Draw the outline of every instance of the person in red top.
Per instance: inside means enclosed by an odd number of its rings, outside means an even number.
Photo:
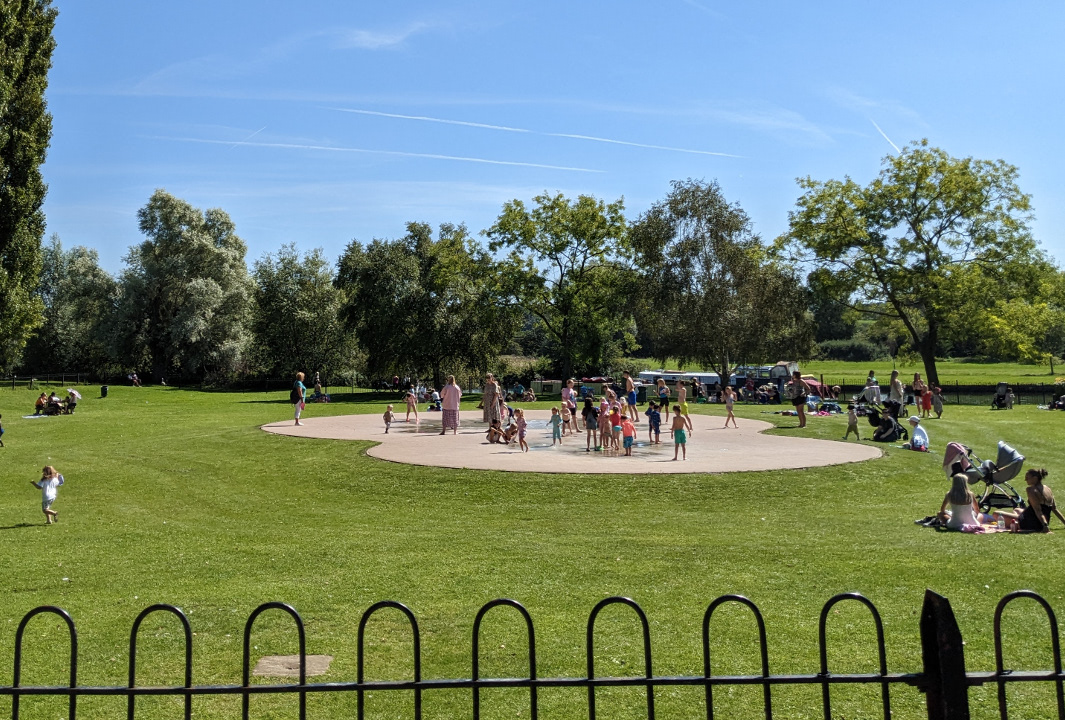
[[[632,447],[635,441],[636,431],[635,427],[630,418],[627,417],[622,420],[622,426],[623,442],[626,456],[632,456]]]

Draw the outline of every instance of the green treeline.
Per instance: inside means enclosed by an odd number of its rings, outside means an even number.
[[[1028,229],[1029,199],[1015,186],[1016,169],[1004,163],[957,159],[921,141],[885,159],[882,174],[865,188],[851,181],[800,180],[802,192],[786,233],[769,243],[757,236],[747,215],[714,182],[676,181],[667,196],[632,221],[625,217],[623,203],[546,194],[505,204],[494,224],[475,236],[464,225],[409,223],[403,237],[350,243],[334,264],[319,251],[290,244],[247,265],[245,245],[224,210],[200,210],[160,189],[137,214],[144,241],[130,249],[118,278],[101,270],[95,250],[78,247],[66,250],[56,236],[43,248],[41,276],[32,298],[42,306],[42,325],[32,332],[15,366],[21,374],[87,370],[105,376],[136,371],[157,380],[225,383],[233,378],[319,371],[325,378],[421,376],[438,382],[443,374],[498,369],[502,354],[539,358],[527,371],[559,376],[616,371],[632,356],[708,367],[725,376],[738,364],[825,357],[862,360],[900,353],[921,357],[934,383],[936,356],[985,356],[1003,360],[1051,362],[1065,350],[1065,287],[1061,272],[1038,248]]]

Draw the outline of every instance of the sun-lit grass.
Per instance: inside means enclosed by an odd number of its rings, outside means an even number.
[[[950,597],[964,635],[969,669],[992,669],[991,617],[996,601],[1010,589],[1033,588],[1062,610],[1065,529],[1049,536],[961,535],[918,528],[912,521],[937,509],[946,489],[939,451],[948,440],[961,440],[990,457],[999,438],[1010,441],[1028,456],[1028,465],[1049,468],[1048,485],[1065,487],[1065,414],[1025,407],[996,413],[977,407],[949,407],[942,421],[928,421],[935,453],[918,454],[891,447],[880,461],[812,470],[725,475],[579,476],[434,469],[381,462],[363,454],[370,443],[298,439],[265,434],[258,426],[291,416],[286,393],[199,392],[179,389],[112,387],[109,398],[86,397],[75,416],[29,420],[16,416],[33,404],[29,391],[0,391],[7,447],[0,450],[6,490],[0,497],[0,678],[10,678],[15,625],[27,610],[45,603],[67,608],[79,626],[79,683],[125,684],[130,624],[138,611],[153,602],[172,602],[188,611],[194,629],[195,683],[239,683],[242,624],[257,603],[279,599],[293,604],[308,622],[308,651],[336,656],[327,681],[355,678],[355,634],[361,612],[378,599],[394,599],[409,605],[420,619],[425,677],[468,677],[471,628],[478,607],[496,597],[513,597],[526,605],[536,624],[540,676],[581,676],[584,672],[584,625],[595,602],[614,594],[633,596],[649,614],[656,674],[695,674],[701,669],[699,628],[706,605],[721,593],[740,592],[756,601],[766,617],[773,673],[817,671],[817,621],[822,604],[834,593],[858,590],[874,600],[884,619],[890,671],[918,671],[921,664],[917,622],[925,587]],[[639,640],[633,615],[617,610],[604,614],[597,637],[597,672],[606,675],[640,673]],[[835,671],[872,670],[871,623],[858,608],[844,607],[830,619],[831,664]],[[178,683],[181,646],[177,623],[160,616],[143,626],[139,682]],[[410,635],[395,614],[381,614],[370,625],[370,678],[410,677]],[[63,683],[65,641],[54,622],[41,619],[27,636],[24,683]],[[714,670],[719,673],[756,671],[750,618],[731,609],[714,628]],[[488,623],[483,662],[485,675],[527,675],[516,618],[501,613]],[[1014,615],[1006,629],[1018,663],[1049,668],[1045,623]],[[253,655],[295,652],[295,634],[279,615],[266,614],[255,632]],[[44,527],[35,481],[43,464],[54,464],[68,479],[56,502],[60,524]],[[779,717],[820,717],[818,689],[774,689],[774,708]],[[381,412],[389,396],[363,393],[308,407],[307,415]],[[541,695],[543,717],[586,717],[583,692],[558,690]],[[705,716],[698,691],[662,691],[659,717]],[[426,693],[426,717],[467,717],[468,693]],[[840,717],[874,716],[878,700],[873,690],[839,689]],[[757,717],[757,690],[736,689],[715,694],[722,714]],[[337,717],[353,709],[354,697],[314,697],[311,717]],[[527,713],[527,697],[519,693],[488,693],[494,715]],[[923,718],[922,698],[915,690],[894,692],[895,718]],[[114,717],[125,710],[119,699],[82,699],[79,717]],[[232,717],[240,701],[204,698],[194,701],[197,717]],[[810,419],[809,436],[837,439],[846,421],[836,417]],[[780,423],[779,433],[795,434],[794,420],[741,404],[737,414]],[[65,706],[58,700],[24,700],[25,717],[57,716]],[[994,689],[973,689],[973,717],[993,717]],[[409,717],[410,698],[376,698],[367,707]],[[639,702],[638,691],[603,691],[600,710]],[[172,700],[144,700],[145,717],[175,716]],[[257,698],[252,707],[291,711],[294,700]],[[1022,717],[1051,717],[1054,703],[1045,700]],[[721,414],[719,406],[693,405],[693,412]],[[1046,698],[1039,689],[1010,690]]]
[[[1044,365],[1004,362],[980,362],[969,360],[938,359],[937,370],[941,384],[952,384],[971,385],[984,384],[992,386],[1001,381],[1016,383],[1044,383],[1053,384],[1056,378],[1065,378],[1065,368],[1056,364],[1052,374],[1049,365]],[[925,369],[920,359],[894,360],[887,359],[868,362],[854,362],[823,360],[812,360],[799,363],[803,373],[818,376],[823,375],[827,384],[863,384],[869,371],[873,369],[881,383],[885,385],[892,369],[898,369],[905,382],[909,384],[915,371],[925,375]],[[693,372],[706,369],[698,365],[681,365],[673,360],[665,364],[666,368]],[[652,360],[632,359],[627,361],[648,369],[658,369],[663,365]]]

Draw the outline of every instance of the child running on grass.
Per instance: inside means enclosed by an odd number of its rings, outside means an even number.
[[[623,443],[626,456],[632,456],[632,447],[634,443],[636,434],[635,426],[630,418],[626,416],[623,418],[621,427],[623,436]]]
[[[552,445],[558,444],[561,445],[565,427],[568,422],[564,415],[560,415],[558,407],[553,407],[550,421],[550,425],[552,432]],[[568,412],[568,406],[563,403],[563,409]]]
[[[680,405],[675,405],[673,409],[674,415],[671,431],[675,445],[675,450],[674,461],[678,460],[678,453],[683,450],[683,459],[686,460],[686,441],[687,437],[685,419],[681,414]]]
[[[727,386],[724,392],[724,403],[726,407],[727,413],[725,428],[729,428],[729,421],[731,420],[734,428],[739,428],[733,411],[736,394],[735,390],[731,386]]]
[[[395,418],[394,407],[390,404],[383,415],[383,419],[385,426],[385,433],[388,434],[391,424],[395,422]]]
[[[525,439],[527,430],[527,422],[525,418],[523,409],[519,408],[515,410],[515,423],[517,428],[519,447],[522,452],[528,452],[529,447]]]
[[[65,483],[62,475],[58,473],[54,467],[50,466],[45,466],[42,471],[42,477],[40,481],[31,481],[31,484],[35,487],[42,490],[42,510],[46,518],[46,524],[51,524],[57,521],[57,511],[52,510],[51,507],[57,496],[57,488]]]
[[[657,404],[651,401],[645,415],[648,417],[649,443],[660,444],[661,413],[658,410]]]

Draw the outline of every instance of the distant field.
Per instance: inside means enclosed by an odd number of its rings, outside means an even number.
[[[937,364],[940,384],[957,383],[964,385],[979,384],[992,385],[1001,381],[1016,383],[1053,383],[1056,378],[1065,378],[1065,367],[1055,366],[1055,374],[1051,375],[1049,366],[1014,363],[981,363],[962,360],[939,360]],[[804,374],[822,375],[828,384],[854,384],[863,383],[870,370],[874,370],[878,379],[884,384],[892,369],[897,369],[908,384],[916,371],[925,374],[922,362],[893,362],[886,360],[863,363],[836,361],[814,360],[799,364]],[[639,364],[645,363],[647,369],[658,369],[661,365],[650,360],[634,359],[629,361]],[[705,369],[691,364],[681,369],[692,372]],[[668,365],[669,369],[678,369],[676,362]]]

